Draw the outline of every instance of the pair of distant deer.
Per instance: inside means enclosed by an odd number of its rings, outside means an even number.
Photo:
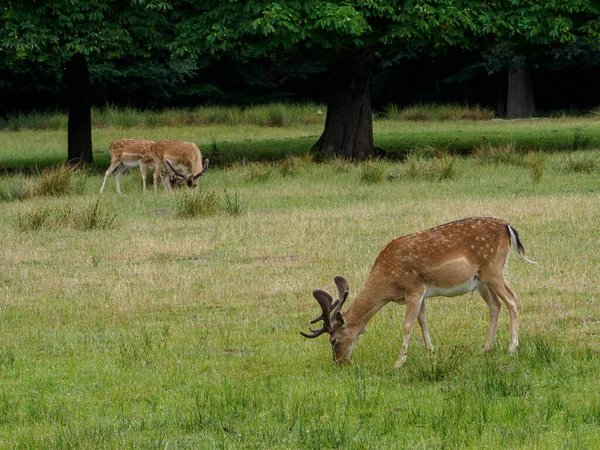
[[[161,177],[166,190],[172,190],[172,184],[175,177],[182,180],[190,187],[196,187],[200,178],[208,168],[209,160],[202,160],[202,155],[197,145],[193,143],[170,140],[161,140],[157,142],[147,140],[126,138],[113,141],[110,146],[111,163],[105,174],[100,193],[104,191],[107,180],[111,174],[115,174],[117,192],[121,195],[120,182],[120,175],[128,168],[140,167],[144,193],[146,189],[146,167],[154,167],[153,184],[156,193],[158,189],[158,178]],[[170,172],[172,176],[164,176],[165,172]]]

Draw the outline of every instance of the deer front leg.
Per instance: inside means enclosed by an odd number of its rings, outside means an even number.
[[[100,193],[103,193],[107,180],[112,173],[119,169],[121,162],[119,161],[112,161],[111,164],[105,173],[105,175],[101,189],[100,188]]]
[[[418,296],[406,297],[406,312],[404,324],[403,345],[400,355],[394,366],[397,369],[401,368],[406,361],[407,355],[407,351],[411,334],[415,321],[420,313],[423,297],[422,293]]]

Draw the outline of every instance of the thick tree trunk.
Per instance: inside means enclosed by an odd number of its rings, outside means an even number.
[[[531,117],[535,115],[535,104],[533,92],[533,86],[530,73],[526,68],[522,67],[514,69],[510,69],[508,76],[508,92],[506,112],[506,117],[509,119]]]
[[[67,64],[64,73],[64,77],[67,99],[68,97],[68,162],[77,164],[82,163],[93,163],[92,149],[91,126],[91,88],[87,63],[85,56],[80,54],[74,54]]]
[[[363,160],[375,154],[373,138],[372,110],[371,101],[372,69],[374,62],[374,52],[371,48],[349,51],[340,51],[331,61],[329,69],[329,95],[326,120],[324,132],[311,151],[321,159],[336,156],[357,160]]]

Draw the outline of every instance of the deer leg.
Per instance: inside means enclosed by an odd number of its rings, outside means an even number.
[[[421,309],[423,295],[421,294],[418,296],[414,296],[406,299],[406,312],[404,324],[403,344],[401,353],[394,367],[398,369],[403,366],[406,361],[408,347],[412,329]]]
[[[517,301],[517,297],[503,280],[498,281],[488,285],[493,294],[497,295],[504,303],[507,307],[509,313],[510,327],[510,337],[509,352],[512,353],[518,348],[518,320]]]
[[[118,168],[115,173],[116,186],[117,192],[118,194],[122,194],[120,186],[120,178],[121,174],[128,168],[123,164],[121,164]]]
[[[426,319],[425,301],[423,298],[421,305],[417,318],[422,331],[423,338],[427,352],[427,357],[431,357],[433,349],[430,337],[428,330]]]
[[[156,164],[153,176],[153,183],[155,194],[159,193],[158,192],[158,178],[160,175],[164,184],[164,179],[161,175],[162,169],[163,171],[163,166],[160,164]]]
[[[140,168],[141,179],[142,177],[143,191],[145,194],[146,190],[146,165],[142,162],[141,161],[139,166]]]
[[[497,295],[484,284],[483,283],[479,285],[478,291],[486,303],[489,309],[490,316],[488,332],[484,347],[484,351],[489,351],[493,344],[498,325],[500,312],[502,304]]]
[[[100,190],[100,193],[103,193],[107,180],[111,174],[115,172],[120,167],[121,163],[120,161],[113,161],[105,173],[104,181]]]

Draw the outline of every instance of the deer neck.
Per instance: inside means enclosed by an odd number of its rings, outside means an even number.
[[[378,294],[376,289],[372,289],[366,284],[357,295],[353,303],[344,314],[344,319],[348,331],[358,337],[361,331],[366,327],[367,323],[387,302],[382,299]]]

